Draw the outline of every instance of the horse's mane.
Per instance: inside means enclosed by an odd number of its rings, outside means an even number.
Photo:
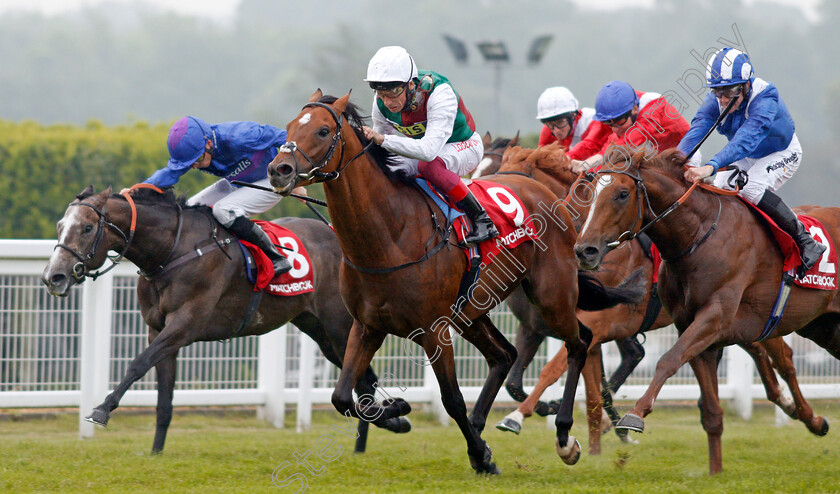
[[[529,163],[535,168],[562,182],[567,182],[576,176],[571,169],[571,161],[566,155],[559,143],[555,143],[535,149],[522,148],[518,146],[508,148],[499,171],[522,171],[519,169],[526,169],[526,173],[532,173],[524,163]]]
[[[182,194],[176,197],[173,186],[162,189],[162,194],[150,188],[139,188],[133,189],[130,193],[132,199],[137,203],[153,206],[158,206],[170,208],[193,209],[201,208],[206,206],[201,205],[187,206],[188,195]],[[121,194],[111,194],[110,198],[125,200],[125,197]]]
[[[499,137],[494,139],[490,144],[489,149],[493,149],[506,148],[510,143],[512,139],[510,138],[503,138]]]
[[[396,161],[397,157],[377,144],[371,144],[362,131],[361,126],[366,125],[367,117],[362,114],[360,108],[353,103],[348,102],[345,108],[343,115],[348,121],[351,127],[364,148],[370,144],[365,153],[376,163],[389,179],[397,181],[405,181],[403,177],[393,171],[389,165],[393,165]],[[321,103],[332,105],[338,98],[331,95],[323,95],[318,101]]]
[[[620,146],[614,145],[609,147],[605,154],[605,170],[621,170],[625,169],[629,170],[646,168],[650,169],[655,168],[676,179],[683,181],[684,166],[688,161],[684,154],[675,148],[666,150],[649,158],[645,156],[647,152],[645,149],[640,151],[628,146]],[[628,160],[631,162],[630,167],[626,164]]]

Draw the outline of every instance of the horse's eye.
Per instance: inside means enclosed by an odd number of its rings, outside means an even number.
[[[93,230],[93,226],[91,225],[85,225],[84,230],[83,228],[83,233],[89,233]]]
[[[618,200],[622,200],[622,201],[626,200],[629,196],[629,192],[627,190],[624,190],[620,191],[617,197]]]
[[[323,127],[318,131],[318,135],[323,138],[328,136],[329,134],[329,130],[327,127]]]

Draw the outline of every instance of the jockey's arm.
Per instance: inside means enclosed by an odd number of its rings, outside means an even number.
[[[571,160],[572,166],[572,171],[579,174],[588,170],[603,163],[603,157],[601,154],[597,154],[590,157],[585,160]]]
[[[419,139],[414,139],[399,135],[385,135],[382,147],[389,151],[402,156],[423,161],[431,161],[436,158],[452,133],[458,109],[458,100],[451,86],[447,84],[441,84],[435,88],[428,97],[426,129],[423,137]]]

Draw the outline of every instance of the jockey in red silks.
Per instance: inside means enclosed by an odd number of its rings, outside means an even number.
[[[541,147],[559,141],[562,148],[567,151],[603,124],[592,120],[596,110],[592,108],[579,108],[578,100],[574,96],[570,90],[564,87],[549,87],[540,96],[537,103],[537,118],[543,125],[539,138],[538,146]]]
[[[738,195],[755,205],[791,236],[799,247],[802,264],[799,274],[803,274],[819,260],[827,247],[815,241],[793,212],[774,192],[793,176],[801,162],[802,150],[795,132],[794,122],[775,85],[754,76],[753,69],[748,55],[736,49],[725,47],[710,57],[706,70],[707,86],[712,89],[692,120],[690,130],[677,147],[685,153],[689,152],[712,127],[732,100],[737,99],[729,113],[717,127],[719,133],[727,137],[729,143],[703,166],[697,166],[686,171],[685,178],[691,182],[715,175],[715,185],[722,188],[730,188],[727,182],[732,173],[747,172],[748,181]],[[736,170],[716,175],[717,171],[723,166],[732,166]]]
[[[602,123],[602,127],[592,133],[571,149],[567,155],[572,159],[576,171],[583,171],[601,162],[607,148],[613,144],[630,146],[640,149],[652,146],[657,153],[676,146],[689,129],[689,124],[671,104],[658,93],[635,91],[628,83],[621,81],[612,81],[601,87],[596,98],[594,120]]]
[[[285,256],[280,253],[265,233],[248,217],[270,210],[282,197],[272,192],[241,187],[231,184],[235,180],[256,184],[267,188],[271,187],[267,174],[267,166],[277,154],[277,148],[286,142],[286,131],[270,125],[263,125],[253,122],[228,122],[217,124],[209,124],[197,117],[189,116],[180,119],[171,127],[167,142],[170,159],[165,167],[157,171],[144,182],[163,188],[173,186],[181,176],[191,169],[196,169],[222,178],[189,199],[186,204],[213,206],[212,213],[219,222],[239,238],[255,245],[264,251],[273,264],[276,276],[289,271],[293,267]],[[305,194],[305,189],[300,188],[296,192]]]
[[[375,93],[372,111],[372,127],[363,127],[365,137],[397,156],[396,164],[392,168],[397,174],[407,178],[420,174],[453,201],[468,215],[475,227],[473,233],[464,240],[469,243],[478,243],[498,236],[498,231],[484,209],[460,178],[476,168],[483,156],[483,144],[471,115],[447,78],[433,71],[419,70],[413,59],[403,47],[387,46],[379,49],[369,62],[366,80]]]

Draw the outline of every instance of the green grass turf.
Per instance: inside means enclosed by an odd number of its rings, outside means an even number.
[[[723,439],[724,473],[709,478],[706,440],[696,408],[661,405],[647,418],[645,435],[634,435],[642,444],[625,446],[611,431],[602,440],[603,455],[595,457],[586,454],[585,416],[576,408],[574,433],[580,438],[585,452],[577,466],[565,466],[555,454],[553,436],[540,417],[529,419],[519,437],[493,428],[508,410],[493,411],[484,434],[502,474],[491,478],[475,476],[469,465],[464,441],[457,426],[442,427],[421,411],[412,412],[413,431],[402,436],[371,428],[367,454],[352,454],[354,440],[329,427],[347,427],[346,419],[333,410],[315,411],[311,431],[301,434],[294,433],[294,413],[287,416],[287,429],[275,429],[256,419],[254,412],[238,410],[211,415],[175,412],[164,455],[150,455],[155,419],[147,414],[113,413],[108,430],[97,429],[95,439],[79,440],[76,414],[60,414],[45,418],[9,417],[9,409],[0,424],[0,492],[297,492],[303,484],[295,480],[282,489],[272,483],[272,471],[285,460],[292,464],[275,477],[280,481],[296,473],[308,482],[307,492],[355,493],[454,492],[488,493],[493,492],[680,493],[719,492],[840,492],[840,443],[834,430],[821,439],[810,434],[800,422],[776,428],[773,408],[758,405],[751,420],[745,421],[727,412]],[[840,427],[840,402],[824,401],[811,404],[836,427]],[[332,462],[321,461],[315,453],[319,438],[329,435],[338,441],[324,453],[338,457]],[[322,472],[318,475],[297,464],[293,454],[308,451],[311,467]]]

